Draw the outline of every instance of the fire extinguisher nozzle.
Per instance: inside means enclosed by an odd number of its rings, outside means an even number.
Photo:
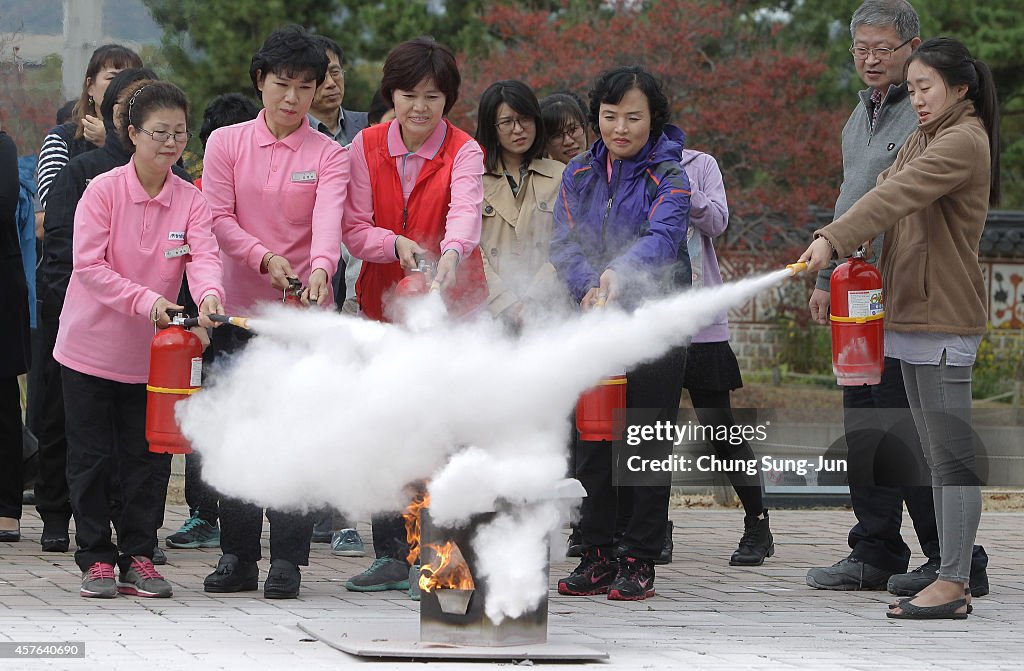
[[[788,264],[786,267],[790,272],[790,276],[794,276],[806,270],[808,266],[808,264],[804,262],[797,262],[792,264]]]
[[[191,328],[195,327],[199,325],[199,317],[191,317],[184,320],[182,324],[184,328]]]
[[[220,323],[229,324],[241,328],[249,330],[248,318],[222,315],[216,314],[211,314],[208,318],[212,321]]]

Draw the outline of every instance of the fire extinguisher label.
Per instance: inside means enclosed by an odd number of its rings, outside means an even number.
[[[196,357],[191,359],[190,386],[195,387],[201,386],[202,374],[202,357]]]
[[[870,290],[848,291],[848,316],[852,318],[859,318],[872,317],[884,313],[884,308],[881,289],[874,289]]]

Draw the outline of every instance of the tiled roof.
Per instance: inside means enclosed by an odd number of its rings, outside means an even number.
[[[1024,259],[1024,211],[991,211],[989,215],[979,248],[979,257],[986,259]]]

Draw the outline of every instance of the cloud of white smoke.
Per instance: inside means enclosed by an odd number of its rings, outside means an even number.
[[[179,405],[178,415],[186,436],[203,456],[204,477],[221,493],[277,508],[317,508],[326,503],[355,516],[403,509],[408,503],[405,484],[431,478],[431,515],[440,524],[464,522],[472,513],[495,510],[497,500],[534,502],[565,476],[570,412],[578,396],[601,378],[662,355],[713,321],[715,315],[786,279],[788,271],[780,272],[650,302],[629,315],[614,309],[596,311],[556,324],[530,326],[516,339],[488,321],[454,323],[444,319],[439,298],[429,295],[411,314],[412,329],[319,311],[274,307],[251,322],[260,335],[232,359],[205,390]],[[540,557],[548,533],[562,522],[559,515],[544,511],[503,518],[501,531],[482,531],[475,548],[484,561],[493,597],[496,583],[523,586],[521,577],[506,574],[518,564],[508,560],[512,536],[536,543]],[[499,596],[495,608],[511,617],[525,602]],[[538,579],[524,600],[535,603],[548,587]]]

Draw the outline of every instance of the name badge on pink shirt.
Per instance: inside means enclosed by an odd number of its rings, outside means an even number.
[[[190,247],[187,243],[177,247],[169,249],[164,252],[164,256],[169,259],[178,257],[186,255],[190,253]]]
[[[317,173],[314,171],[302,171],[292,173],[291,178],[291,182],[296,183],[304,183],[315,182],[317,179]]]

